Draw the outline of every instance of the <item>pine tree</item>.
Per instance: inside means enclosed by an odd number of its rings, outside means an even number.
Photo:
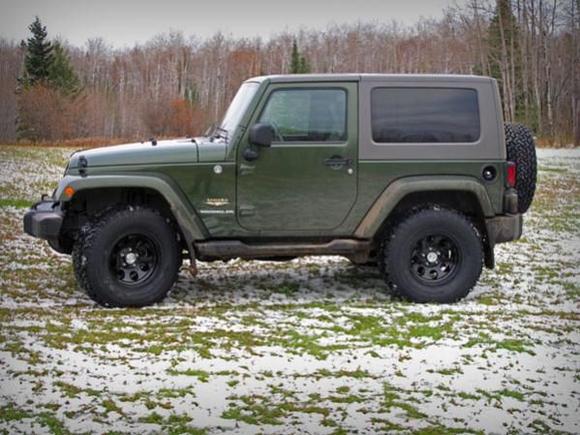
[[[490,75],[498,80],[504,106],[504,116],[508,122],[513,122],[516,117],[516,113],[520,95],[518,95],[518,84],[516,81],[520,74],[521,61],[519,55],[519,31],[517,21],[512,11],[510,0],[497,0],[494,14],[490,22],[488,33],[489,59]]]
[[[290,72],[291,74],[295,74],[310,73],[310,66],[308,61],[305,56],[300,54],[297,44],[296,40],[294,40],[293,43],[291,55]]]
[[[308,61],[305,56],[301,55],[300,58],[300,73],[310,73],[310,65]]]
[[[48,81],[50,66],[53,60],[53,48],[51,42],[47,40],[47,34],[46,27],[42,25],[40,20],[37,16],[34,22],[29,26],[32,36],[26,40],[26,54],[24,64],[24,71],[23,75],[19,80],[24,87],[28,87],[40,82]]]
[[[50,85],[56,88],[65,94],[70,95],[77,93],[80,89],[80,82],[70,63],[70,60],[65,50],[59,42],[55,42],[53,45],[53,52],[52,61],[49,66],[48,71],[48,81]]]
[[[42,25],[40,20],[37,16],[35,20],[29,27],[32,35],[22,46],[26,51],[24,62],[24,70],[22,76],[18,79],[19,85],[16,90],[18,102],[17,133],[19,137],[33,140],[46,139],[62,139],[71,136],[80,123],[72,121],[82,115],[77,108],[84,98],[81,93],[80,80],[73,69],[65,48],[58,42],[51,43],[47,38],[46,27]],[[46,118],[53,114],[58,114],[57,118],[48,123]]]
[[[294,40],[293,43],[291,55],[290,72],[292,74],[296,74],[300,73],[300,55],[298,49],[296,40]]]

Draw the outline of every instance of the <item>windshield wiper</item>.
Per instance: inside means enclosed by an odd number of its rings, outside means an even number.
[[[228,142],[228,130],[216,124],[213,124],[211,128],[211,134],[209,135],[211,142],[215,139],[224,139],[225,142]]]

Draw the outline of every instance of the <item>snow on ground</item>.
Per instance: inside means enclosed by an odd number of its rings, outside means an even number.
[[[70,150],[1,147],[0,160],[0,433],[134,432],[151,433],[367,433],[580,432],[580,334],[578,330],[580,294],[580,150],[540,150],[539,190],[531,212],[526,215],[524,235],[519,242],[497,246],[497,268],[484,271],[479,284],[465,300],[452,305],[414,305],[388,297],[379,273],[371,268],[358,268],[338,257],[310,257],[286,263],[234,261],[199,264],[199,276],[192,280],[184,269],[169,298],[157,306],[139,310],[101,309],[76,288],[69,257],[54,253],[46,244],[21,233],[21,220],[26,205],[41,192],[50,192],[61,174]]]

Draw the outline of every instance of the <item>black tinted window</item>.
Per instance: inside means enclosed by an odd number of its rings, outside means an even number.
[[[474,89],[436,88],[377,88],[372,91],[371,100],[372,134],[374,142],[389,143],[445,143],[474,142],[478,140],[480,135],[480,125],[477,93]]]
[[[276,130],[275,142],[309,142],[342,141],[346,140],[346,92],[341,89],[285,89],[274,91],[270,96],[265,108],[260,117],[260,122],[270,123]]]

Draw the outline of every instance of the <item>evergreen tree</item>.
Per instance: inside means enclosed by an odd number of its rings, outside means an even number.
[[[17,133],[19,137],[33,140],[63,138],[71,136],[79,124],[72,120],[77,118],[78,112],[77,108],[82,99],[80,81],[73,68],[65,48],[58,42],[51,43],[47,38],[46,27],[42,25],[41,20],[37,16],[35,20],[29,27],[32,35],[22,46],[26,51],[24,62],[24,70],[22,76],[18,79],[19,85],[16,90],[18,97]],[[46,121],[51,114],[58,114],[57,118],[48,123]]]
[[[310,73],[310,65],[308,61],[305,57],[306,56],[301,55],[300,58],[300,73]]]
[[[290,73],[295,74],[301,73],[300,72],[300,55],[298,49],[296,40],[294,40],[293,43],[291,55]]]
[[[59,42],[55,42],[53,45],[53,52],[52,61],[49,66],[48,71],[48,80],[50,85],[60,90],[65,94],[69,95],[77,93],[80,88],[80,82],[70,63],[70,60],[65,50]]]
[[[495,10],[488,29],[488,39],[491,70],[491,75],[495,78],[501,80],[501,76],[502,48],[509,49],[512,43],[517,43],[518,39],[518,29],[516,17],[514,15],[511,8],[510,0],[497,0]]]
[[[504,115],[509,122],[513,122],[521,105],[519,104],[521,99],[519,78],[521,69],[521,62],[519,44],[520,37],[517,19],[513,13],[510,0],[496,0],[496,5],[494,13],[489,25],[487,40],[489,49],[488,54],[490,75],[498,80],[500,87],[500,91],[504,105]]]
[[[24,64],[24,71],[23,75],[19,80],[24,87],[28,87],[40,82],[48,81],[49,75],[49,71],[53,58],[53,48],[51,42],[47,40],[47,34],[46,27],[42,25],[40,20],[37,16],[34,22],[29,26],[32,36],[28,38],[25,45],[26,49],[26,54]]]
[[[290,73],[295,74],[299,74],[306,73],[310,72],[310,67],[309,63],[305,57],[305,56],[301,55],[298,49],[296,40],[294,40],[293,43],[291,55],[290,69]]]

